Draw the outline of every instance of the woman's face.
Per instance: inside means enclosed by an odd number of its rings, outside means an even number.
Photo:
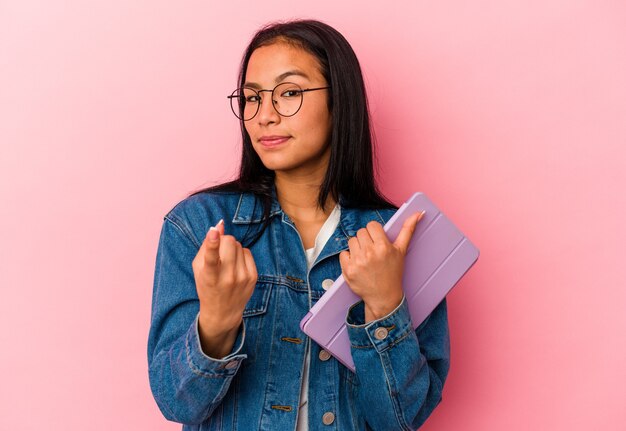
[[[295,115],[288,117],[280,116],[272,105],[269,91],[260,93],[262,102],[255,117],[244,123],[254,148],[265,166],[274,171],[307,175],[326,170],[330,153],[329,140],[331,125],[331,116],[327,104],[329,89],[303,92],[302,105]],[[283,42],[278,42],[255,49],[250,58],[246,74],[245,87],[257,89],[272,89],[281,82],[291,82],[299,85],[302,89],[324,87],[328,85],[321,72],[319,63],[315,57],[306,51]]]

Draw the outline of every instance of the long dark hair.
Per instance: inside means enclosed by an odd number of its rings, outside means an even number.
[[[263,27],[254,35],[243,56],[238,78],[238,87],[244,87],[249,59],[255,49],[278,42],[284,42],[303,49],[316,57],[320,64],[322,73],[329,87],[328,107],[332,114],[332,124],[330,138],[330,158],[327,171],[319,192],[318,205],[323,209],[329,194],[344,208],[396,208],[380,192],[376,184],[374,168],[374,140],[370,124],[366,91],[359,62],[350,44],[337,30],[322,22],[314,20],[291,20],[293,21],[271,23]],[[252,242],[253,244],[268,224],[274,184],[274,172],[266,168],[253,148],[250,137],[245,128],[244,122],[240,121],[243,144],[242,155],[238,179],[194,192],[189,196],[207,192],[252,192],[263,202],[265,223]]]

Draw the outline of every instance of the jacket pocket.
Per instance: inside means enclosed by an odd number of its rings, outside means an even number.
[[[268,330],[267,325],[265,322],[270,301],[273,284],[259,276],[258,280],[252,295],[245,308],[243,314],[245,325],[246,335],[245,333],[244,352],[249,356],[243,365],[248,366],[252,364],[256,359],[259,340],[263,338],[263,332]]]
[[[257,282],[252,295],[244,310],[243,317],[250,317],[260,315],[266,313],[272,288],[272,283],[268,281],[262,281],[260,276]]]

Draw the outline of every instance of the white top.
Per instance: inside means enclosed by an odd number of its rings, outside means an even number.
[[[306,250],[305,250],[308,266],[309,270],[324,247],[326,243],[338,226],[340,218],[340,206],[337,204],[317,234],[314,247]],[[308,397],[309,375],[310,353],[310,342],[306,345],[305,360],[300,397],[300,404],[297,419],[296,431],[308,431]]]

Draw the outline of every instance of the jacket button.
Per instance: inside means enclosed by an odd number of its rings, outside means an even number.
[[[322,283],[322,287],[325,291],[327,290],[333,285],[334,281],[331,279],[324,279]]]
[[[380,327],[376,329],[374,333],[375,338],[379,340],[383,340],[387,337],[388,333],[388,332],[387,328],[383,327]]]
[[[335,419],[335,415],[331,412],[325,412],[322,418],[323,425],[330,425],[333,423]]]
[[[323,361],[327,361],[331,356],[329,352],[325,350],[321,350],[318,355],[320,360]]]

